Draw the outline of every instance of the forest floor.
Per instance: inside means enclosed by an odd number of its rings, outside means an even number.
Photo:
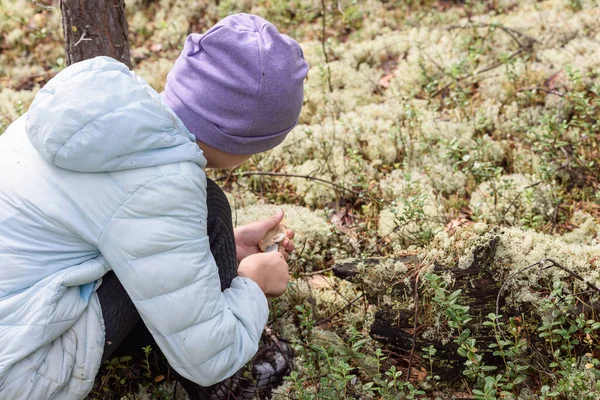
[[[445,0],[233,0],[209,1],[133,0],[126,3],[133,69],[159,92],[188,32],[203,32],[219,19],[236,11],[259,14],[300,42],[311,69],[305,84],[305,102],[299,124],[279,148],[257,156],[234,170],[209,172],[227,193],[238,225],[285,210],[287,225],[297,232],[297,251],[289,263],[294,276],[285,296],[271,301],[271,330],[291,343],[295,351],[292,375],[273,392],[274,398],[317,399],[471,398],[476,399],[600,399],[600,319],[597,304],[600,280],[600,6],[596,0],[491,0],[474,2]],[[20,0],[4,0],[0,5],[0,133],[28,108],[37,90],[66,66],[58,4]],[[153,348],[116,359],[103,366],[91,398],[185,398]],[[380,322],[409,341],[405,346],[373,332]],[[480,305],[475,301],[483,295],[481,281],[494,286],[493,301]],[[344,279],[340,265],[350,265],[354,279]],[[482,262],[480,249],[490,249]]]

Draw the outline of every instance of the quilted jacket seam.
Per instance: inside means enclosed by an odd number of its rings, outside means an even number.
[[[97,229],[99,230],[100,228],[83,210],[77,203],[67,192],[64,188],[57,183],[56,183],[55,187],[66,197],[70,200],[71,205],[73,206],[78,210],[81,215],[85,215],[86,219]],[[66,230],[70,232],[70,230],[63,224],[61,224],[65,229]]]
[[[119,213],[124,206],[141,190],[147,186],[152,184],[156,182],[161,179],[166,178],[172,177],[172,175],[165,176],[157,169],[161,176],[159,176],[146,183],[138,188],[127,197],[117,208],[110,217],[104,226],[98,238],[97,242],[100,243],[107,226],[111,223],[116,214]]]
[[[185,365],[186,366],[180,365],[181,369],[187,370],[190,368],[195,368],[199,366],[203,365],[209,362],[220,355],[223,351],[233,346],[235,342],[234,340],[220,351],[208,359],[198,363],[191,364]]]
[[[190,283],[187,284],[181,287],[171,291],[154,296],[143,299],[136,299],[136,301],[140,303],[166,296],[180,291],[187,288],[192,285],[197,284],[203,280],[210,278],[212,276],[207,276],[206,278]],[[212,319],[212,317],[208,319]]]
[[[115,217],[128,202],[141,190],[147,186],[152,184],[156,182],[161,179],[168,179],[174,177],[184,177],[189,180],[193,181],[193,177],[185,174],[174,174],[164,175],[160,169],[155,166],[154,168],[162,175],[155,178],[136,189],[136,190],[123,201],[113,213],[102,229],[102,230],[98,238],[97,243],[100,243],[107,226],[110,224]],[[195,183],[196,187],[203,192],[205,192],[201,185]]]
[[[86,127],[90,124],[98,120],[99,119],[109,115],[113,113],[122,108],[141,102],[140,100],[134,102],[128,103],[124,105],[121,105],[87,122],[72,135],[66,140],[62,144],[57,150],[52,158],[51,163],[56,165],[55,160],[61,150],[77,136],[79,136]]]
[[[201,240],[201,238],[196,238],[198,239],[192,239],[185,243],[169,249],[167,250],[161,251],[141,257],[121,262],[116,264],[117,266],[121,266],[130,264],[131,262],[135,262],[147,259],[158,255],[176,250],[190,243]],[[115,217],[111,218],[116,220],[121,219],[129,219],[127,218]],[[165,217],[160,217],[163,218]]]
[[[223,312],[222,310],[218,312],[218,313],[211,317],[207,319],[200,321],[189,326],[174,332],[170,333],[167,335],[162,335],[158,333],[157,334],[157,335],[166,339],[167,339],[178,334],[198,325],[204,324],[218,317],[220,317]],[[228,347],[230,346],[229,344]]]
[[[170,139],[171,138],[179,136],[181,133],[177,128],[176,126],[171,126],[168,131],[163,131],[161,132],[168,134]],[[119,170],[128,160],[128,158],[124,157],[123,161],[120,162],[115,168],[115,169]],[[166,120],[166,121],[173,122],[170,118],[162,116],[155,116],[158,118],[162,118]],[[124,156],[137,153],[138,151],[137,150],[123,155],[121,156]],[[168,133],[170,132],[175,132],[174,134]],[[131,104],[136,104],[134,103],[128,103],[128,105]],[[142,101],[141,99],[140,102]]]

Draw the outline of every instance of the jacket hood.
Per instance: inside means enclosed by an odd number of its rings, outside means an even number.
[[[26,115],[26,129],[30,142],[43,158],[60,168],[81,172],[107,172],[161,165],[177,162],[190,161],[204,167],[206,161],[193,136],[171,109],[163,101],[160,95],[142,79],[129,70],[127,66],[109,57],[95,57],[72,65],[60,72],[39,91]]]

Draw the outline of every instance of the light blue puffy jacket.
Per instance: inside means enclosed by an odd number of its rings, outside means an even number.
[[[170,364],[184,377],[206,386],[229,377],[253,356],[268,316],[267,300],[257,285],[247,278],[235,277],[230,288],[221,293],[217,267],[209,249],[207,227],[205,159],[188,130],[154,90],[122,64],[105,56],[71,65],[51,80],[37,95],[27,114],[16,120],[0,138],[0,399],[81,399],[90,391],[101,360],[104,342],[104,326],[96,290],[104,273],[114,270]]]

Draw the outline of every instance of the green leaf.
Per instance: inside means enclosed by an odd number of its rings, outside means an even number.
[[[467,353],[467,357],[473,364],[478,365],[480,360],[479,361],[479,357],[474,353],[470,351]]]
[[[518,376],[513,382],[514,385],[518,385],[523,382],[526,378],[526,376],[522,375],[520,376]]]

